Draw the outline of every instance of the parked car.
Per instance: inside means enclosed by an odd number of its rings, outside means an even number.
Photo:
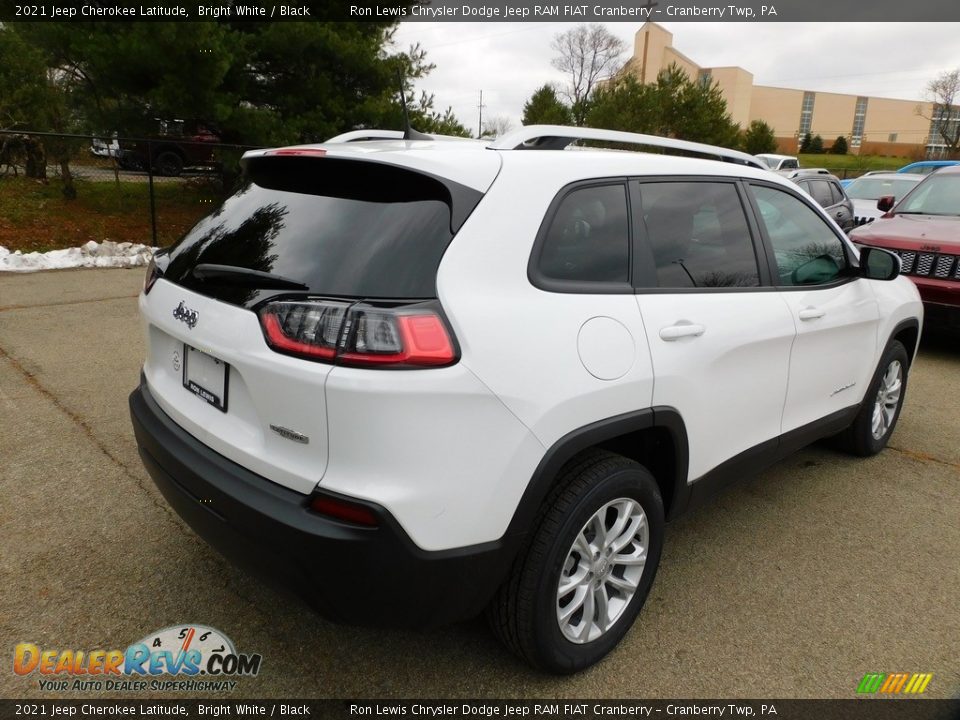
[[[160,176],[178,177],[185,168],[198,168],[211,169],[220,166],[212,145],[220,143],[220,136],[205,123],[197,121],[158,121],[159,132],[153,137],[137,140],[126,140],[122,142],[119,163],[122,168],[132,170],[144,170],[149,166]]]
[[[897,203],[892,195],[877,200],[877,207],[885,213],[879,219],[852,232],[850,238],[860,245],[888,249],[898,253],[902,262],[902,272],[916,283],[930,318],[939,323],[960,328],[960,211],[960,167],[945,167],[926,177]]]
[[[810,195],[837,223],[845,232],[851,230],[855,226],[854,217],[854,205],[843,189],[838,178],[830,173],[824,168],[795,170],[785,174],[787,178],[798,185]]]
[[[892,170],[875,170],[866,172],[858,177],[863,177],[890,172],[896,172]],[[852,182],[859,178],[844,178],[840,180],[840,185],[846,189]]]
[[[171,247],[156,253],[139,300],[147,347],[141,383],[129,398],[133,426],[143,463],[166,499],[194,530],[225,555],[292,585],[320,611],[343,621],[382,625],[435,625],[486,613],[494,632],[519,656],[541,670],[569,674],[599,661],[627,634],[651,589],[663,546],[665,524],[728,483],[826,435],[860,457],[880,453],[896,425],[921,328],[922,308],[915,285],[898,276],[899,261],[885,249],[857,249],[808,195],[741,152],[669,139],[577,127],[527,126],[488,142],[395,139],[398,133],[350,133],[323,144],[247,152],[243,188]],[[578,139],[695,153],[708,159],[643,152],[563,151]]]
[[[866,175],[856,179],[844,189],[847,195],[852,201],[855,225],[859,226],[871,222],[883,214],[877,207],[877,202],[881,197],[892,196],[896,198],[902,198],[915,186],[924,179],[923,175],[890,172]]]
[[[799,162],[797,157],[777,154],[765,154],[757,154],[755,157],[759,159],[768,169],[776,171],[789,171],[799,169]]]
[[[91,143],[90,152],[94,155],[100,157],[119,157],[120,153],[120,148],[116,136],[110,139],[100,138],[92,138]]]
[[[926,160],[909,164],[895,171],[899,173],[906,173],[926,175],[934,172],[944,167],[960,165],[960,161],[954,160]]]

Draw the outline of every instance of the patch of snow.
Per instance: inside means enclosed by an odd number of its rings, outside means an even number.
[[[36,252],[24,253],[20,251],[12,252],[0,245],[0,271],[10,271],[25,272],[44,270],[86,267],[95,268],[114,267],[125,268],[145,266],[153,255],[153,248],[145,245],[126,242],[118,243],[107,240],[101,243],[90,241],[80,247],[51,251],[43,253]]]

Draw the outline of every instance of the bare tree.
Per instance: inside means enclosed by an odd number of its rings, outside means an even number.
[[[510,119],[505,116],[495,116],[484,121],[481,137],[491,137],[495,138],[505,134],[514,128]]]
[[[621,68],[620,58],[625,48],[624,43],[600,24],[578,26],[555,36],[550,46],[559,55],[552,60],[553,66],[568,75],[568,86],[561,93],[569,100],[576,125],[582,126],[588,110],[588,102],[598,81],[613,75]]]
[[[927,84],[926,95],[932,107],[930,116],[926,115],[919,106],[916,113],[932,122],[930,141],[931,145],[937,138],[942,141],[950,158],[960,158],[960,101],[960,68],[950,71],[945,71]]]

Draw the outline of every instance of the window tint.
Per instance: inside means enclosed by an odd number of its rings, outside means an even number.
[[[833,282],[847,265],[841,242],[817,213],[797,198],[783,191],[767,187],[750,186],[775,253],[780,283],[784,285],[812,285]]]
[[[780,168],[782,170],[788,170],[799,169],[799,165],[797,160],[793,159],[787,159],[789,160],[784,160]]]
[[[170,251],[165,277],[193,290],[225,301],[243,305],[258,299],[258,288],[239,283],[196,279],[191,270],[200,263],[229,265],[277,275],[305,284],[310,292],[336,296],[379,298],[435,298],[436,273],[442,257],[452,238],[450,192],[436,180],[410,171],[370,163],[330,159],[308,160],[281,158],[264,159],[252,180],[248,178],[234,195],[212,214],[198,222]]]
[[[831,181],[829,182],[832,198],[832,204],[838,204],[844,201],[844,197],[843,192],[840,186],[837,182]]]
[[[640,183],[643,218],[646,231],[646,248],[652,258],[655,275],[649,274],[645,285],[665,288],[716,287],[750,287],[759,285],[758,269],[753,245],[741,202],[734,184],[701,182]]]
[[[828,207],[833,204],[832,196],[829,182],[822,180],[808,180],[809,192],[816,202],[823,207]]]
[[[539,270],[545,277],[557,280],[595,282],[629,282],[629,236],[626,188],[621,184],[612,185],[584,187],[571,192],[560,203],[550,223],[539,259]]]

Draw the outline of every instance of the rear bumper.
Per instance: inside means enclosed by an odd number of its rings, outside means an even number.
[[[364,503],[378,516],[380,527],[366,528],[327,518],[308,510],[308,497],[273,483],[214,452],[179,427],[160,408],[143,382],[129,397],[131,416],[140,454],[145,467],[166,500],[197,534],[230,560],[264,578],[294,590],[322,614],[334,620],[358,624],[402,627],[439,625],[473,617],[482,611],[509,569],[516,548],[506,540],[450,550],[427,552],[417,547],[387,511],[378,505]]]

